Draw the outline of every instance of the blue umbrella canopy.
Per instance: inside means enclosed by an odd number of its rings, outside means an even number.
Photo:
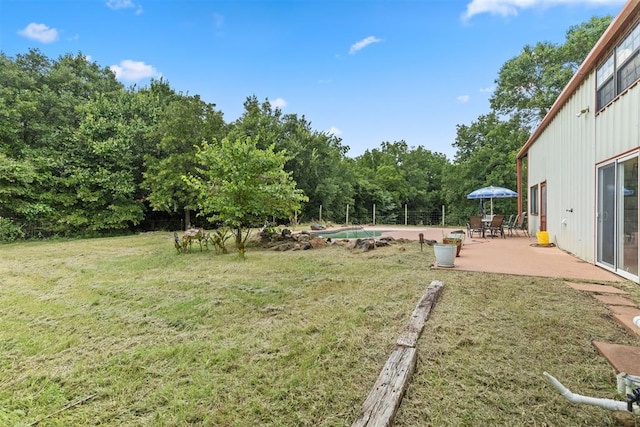
[[[475,190],[467,195],[467,199],[491,199],[491,215],[493,215],[493,198],[499,198],[516,197],[519,195],[514,191],[503,187],[489,186]]]

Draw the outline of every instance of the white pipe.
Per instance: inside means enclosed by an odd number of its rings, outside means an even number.
[[[610,410],[628,412],[627,402],[625,402],[609,399],[589,397],[573,393],[563,385],[555,378],[546,372],[542,373],[560,393],[564,397],[572,403],[598,406]],[[634,414],[640,414],[640,408],[636,406],[633,411]]]

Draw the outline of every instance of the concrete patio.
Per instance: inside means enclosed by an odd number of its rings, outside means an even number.
[[[545,247],[537,246],[537,239],[533,237],[527,237],[521,232],[516,235],[504,238],[478,237],[466,237],[460,255],[455,261],[455,270],[486,272],[544,277],[549,277],[584,280],[602,282],[619,282],[625,280],[606,270],[581,260],[555,246]],[[367,226],[367,230],[384,230],[382,236],[390,236],[396,239],[404,239],[417,240],[422,232],[425,240],[433,240],[441,242],[443,237],[455,229],[451,228],[415,227],[401,227]]]

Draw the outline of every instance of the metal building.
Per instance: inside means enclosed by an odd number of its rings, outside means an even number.
[[[639,284],[638,259],[638,159],[640,148],[640,0],[630,0],[624,6],[587,57],[517,156],[518,188],[522,188],[522,176],[525,164],[527,172],[528,206],[522,207],[522,197],[518,201],[520,212],[527,210],[529,232],[547,231],[551,242],[582,259],[610,270]]]

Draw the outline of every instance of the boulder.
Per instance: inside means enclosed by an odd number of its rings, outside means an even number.
[[[313,237],[308,241],[309,247],[310,248],[315,248],[313,249],[321,248],[327,246],[327,241],[324,239],[320,237]]]

